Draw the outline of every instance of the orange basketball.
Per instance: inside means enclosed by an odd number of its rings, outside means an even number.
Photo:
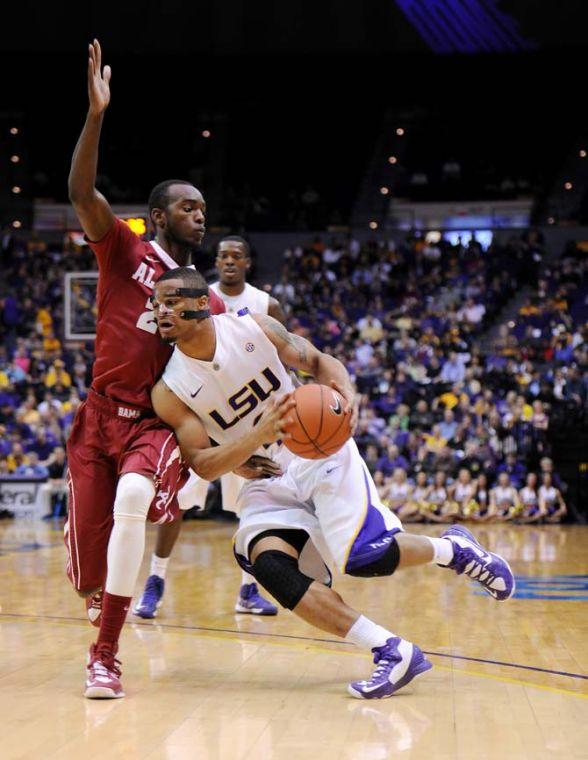
[[[290,414],[290,421],[285,428],[292,437],[283,441],[286,447],[296,455],[309,459],[319,459],[327,457],[338,451],[351,436],[350,420],[352,415],[343,411],[346,403],[343,397],[335,390],[327,386],[318,384],[308,384],[296,388],[293,397],[296,403]]]

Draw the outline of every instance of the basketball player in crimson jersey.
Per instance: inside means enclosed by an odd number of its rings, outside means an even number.
[[[254,287],[245,280],[251,267],[251,257],[249,245],[244,238],[237,236],[227,236],[220,241],[217,248],[216,266],[219,274],[219,281],[211,284],[210,289],[223,300],[227,312],[236,313],[245,308],[252,312],[267,314],[285,325],[286,318],[280,303],[267,292]],[[143,594],[132,609],[134,614],[147,619],[155,618],[163,600],[167,568],[172,551],[180,532],[182,522],[181,518],[158,526],[156,547],[151,559],[151,566]],[[235,608],[235,612],[265,616],[276,615],[279,608],[260,594],[255,578],[242,569],[241,583]],[[188,481],[178,494],[180,510],[188,509],[196,505],[204,506],[209,484],[192,471]],[[221,477],[222,505],[224,510],[238,512],[237,498],[244,480],[230,471]]]
[[[89,112],[73,155],[69,181],[69,195],[98,264],[98,315],[92,385],[77,414],[68,443],[69,514],[64,536],[68,553],[67,574],[78,594],[86,598],[89,618],[99,629],[97,641],[90,648],[85,696],[91,698],[124,697],[117,654],[119,636],[128,610],[144,552],[145,518],[161,524],[173,520],[178,510],[176,492],[186,478],[174,434],[157,419],[151,406],[150,393],[172,352],[159,338],[149,301],[156,279],[168,270],[187,264],[204,237],[205,203],[201,193],[189,183],[172,179],[155,186],[149,197],[150,218],[156,230],[156,239],[148,243],[138,238],[123,221],[115,217],[107,200],[95,187],[99,140],[103,117],[110,100],[110,66],[102,68],[100,44],[95,40],[89,47],[88,76]],[[216,295],[209,305],[212,313],[224,312],[223,302]]]

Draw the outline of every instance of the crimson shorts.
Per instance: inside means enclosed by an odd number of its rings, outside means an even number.
[[[180,516],[176,494],[187,479],[187,470],[183,465],[174,432],[154,416],[144,416],[144,411],[127,404],[120,404],[91,390],[77,412],[67,444],[69,501],[65,537],[67,552],[67,574],[76,590],[85,591],[104,586],[107,566],[107,547],[113,524],[113,510],[118,480],[124,473],[137,473],[154,480],[156,493],[149,510],[148,519],[157,524],[170,522]]]

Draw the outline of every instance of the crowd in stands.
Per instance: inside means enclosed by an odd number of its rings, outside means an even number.
[[[504,519],[557,521],[565,514],[565,486],[554,471],[548,433],[555,403],[566,398],[585,410],[588,384],[588,352],[586,318],[580,302],[586,286],[587,263],[569,256],[542,268],[538,281],[537,268],[544,256],[542,240],[533,231],[494,243],[485,251],[474,237],[466,246],[441,240],[434,244],[413,233],[400,243],[316,240],[285,252],[282,273],[272,292],[282,302],[292,331],[309,336],[318,347],[345,362],[362,398],[356,440],[384,500],[405,520]],[[33,237],[27,241],[11,239],[1,250],[2,286],[0,293],[0,477],[38,477],[53,482],[53,504],[63,512],[64,445],[76,410],[90,385],[93,342],[64,342],[63,275],[68,271],[88,271],[96,268],[92,252],[69,239],[50,244]],[[502,307],[524,283],[535,288],[537,294],[488,355],[481,354],[476,339],[494,321]],[[82,290],[80,296],[92,311],[91,299]]]
[[[350,370],[362,399],[356,440],[385,501],[406,520],[496,519],[559,520],[565,513],[564,486],[554,471],[548,433],[551,416],[559,398],[558,379],[561,373],[580,381],[578,413],[585,411],[588,374],[586,326],[570,320],[576,367],[549,353],[533,363],[525,351],[498,345],[488,354],[480,353],[476,337],[493,322],[504,303],[524,284],[537,288],[539,304],[547,297],[543,279],[536,280],[544,257],[543,242],[536,232],[493,243],[485,252],[474,238],[466,247],[442,241],[432,245],[416,234],[399,245],[390,242],[365,244],[315,241],[305,247],[285,251],[282,278],[273,290],[288,311],[291,329],[312,338],[320,348],[341,358]],[[585,277],[585,265],[565,258],[554,269],[576,272],[576,279]],[[565,393],[577,391],[575,383]]]
[[[529,387],[530,391],[551,405],[554,401],[565,402],[565,413],[588,420],[588,379],[586,371],[588,364],[588,259],[574,248],[564,252],[561,258],[541,268],[535,292],[520,309],[517,319],[501,325],[498,338],[493,344],[492,366],[505,366],[518,362],[521,381]]]

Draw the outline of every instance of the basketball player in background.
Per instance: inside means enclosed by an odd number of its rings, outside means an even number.
[[[204,237],[205,205],[201,192],[188,182],[171,180],[158,184],[149,195],[149,214],[156,231],[155,241],[143,242],[123,221],[115,217],[107,200],[95,187],[99,141],[104,114],[110,102],[110,66],[102,67],[100,45],[96,39],[89,47],[88,74],[89,110],[74,153],[69,177],[69,196],[98,264],[99,274],[97,294],[98,313],[92,383],[88,395],[77,412],[67,445],[69,502],[65,536],[67,551],[67,574],[79,595],[85,598],[90,621],[99,628],[97,640],[90,646],[85,696],[91,698],[123,697],[120,663],[116,658],[119,636],[126,617],[143,556],[146,518],[162,524],[173,519],[178,511],[176,491],[186,477],[173,433],[155,417],[149,394],[171,354],[171,348],[160,341],[149,300],[156,279],[167,270],[187,264]],[[213,292],[209,306],[212,312],[225,311],[221,300]]]
[[[237,236],[230,236],[222,239],[218,244],[216,262],[219,280],[210,285],[210,290],[222,299],[228,313],[237,313],[246,307],[251,312],[268,314],[284,324],[285,315],[278,301],[266,292],[250,285],[246,280],[251,264],[250,247],[246,240]],[[156,546],[151,559],[150,575],[147,579],[143,594],[133,609],[133,613],[143,618],[154,618],[163,602],[166,572],[171,554],[180,532],[182,521],[181,516],[172,522],[158,526]],[[276,615],[279,609],[260,594],[254,577],[243,570],[240,589],[235,607],[235,612],[267,616]],[[179,507],[183,511],[196,506],[204,507],[210,483],[191,471],[188,481],[178,494]],[[221,476],[222,510],[238,513],[237,498],[245,479],[229,471]]]
[[[438,539],[404,533],[399,518],[381,503],[374,483],[353,439],[349,439],[334,455],[313,461],[296,456],[285,447],[294,386],[285,366],[305,371],[322,384],[337,389],[344,399],[343,404],[333,395],[330,408],[333,414],[350,414],[351,430],[356,428],[358,407],[349,375],[340,360],[319,351],[306,339],[289,333],[279,322],[266,315],[252,314],[209,316],[206,280],[194,269],[182,268],[162,274],[154,289],[153,304],[161,339],[176,346],[162,377],[151,392],[156,413],[174,429],[185,458],[195,472],[210,481],[240,466],[252,455],[265,452],[284,472],[278,477],[250,480],[240,491],[241,522],[233,542],[238,563],[283,605],[307,622],[373,652],[376,669],[369,680],[351,683],[348,690],[355,698],[387,698],[432,666],[418,647],[348,607],[331,587],[331,577],[323,557],[331,557],[341,572],[361,577],[392,575],[396,569],[430,563],[445,566],[476,580],[496,600],[508,599],[515,589],[514,577],[506,560],[485,550],[463,526],[451,526]],[[198,312],[203,318],[185,320],[186,310]],[[197,299],[188,295],[195,292],[203,293]]]

